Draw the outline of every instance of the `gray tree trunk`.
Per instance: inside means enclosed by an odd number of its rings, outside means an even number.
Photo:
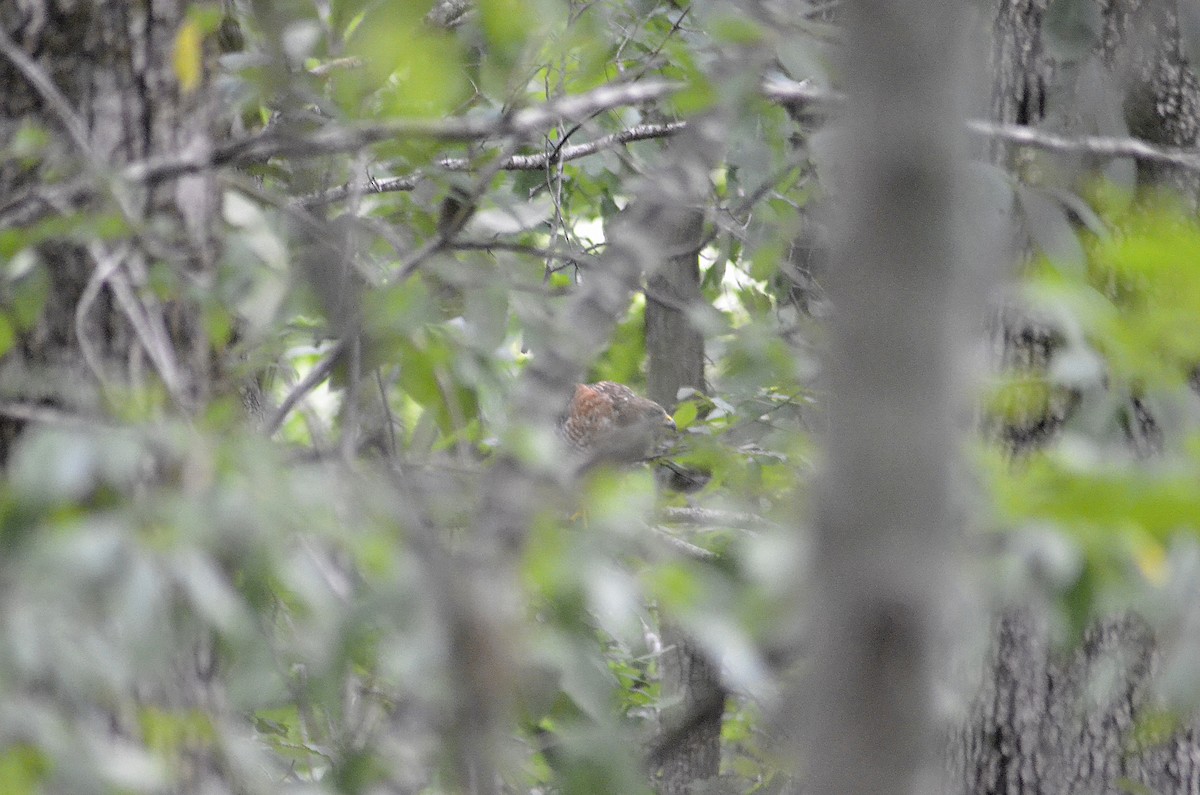
[[[808,729],[803,772],[813,793],[928,792],[935,783],[932,671],[941,653],[935,641],[938,612],[952,571],[949,505],[954,435],[953,319],[959,317],[953,217],[958,177],[957,55],[959,3],[949,0],[866,1],[845,5],[848,39],[844,68],[850,101],[843,157],[847,178],[839,209],[845,218],[835,259],[827,278],[833,308],[828,366],[828,431],[815,517],[816,543],[811,570],[815,592],[797,605],[812,612],[813,671],[804,681],[796,710]]]

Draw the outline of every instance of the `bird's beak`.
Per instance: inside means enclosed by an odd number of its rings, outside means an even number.
[[[666,415],[662,426],[671,431],[676,431],[677,427],[673,419],[670,415]]]

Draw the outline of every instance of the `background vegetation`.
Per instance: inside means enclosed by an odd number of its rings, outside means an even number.
[[[778,792],[796,785],[796,709],[811,658],[811,506],[828,417],[829,262],[842,208],[843,17],[839,4],[523,0],[192,2],[153,12],[100,1],[0,11],[0,74],[14,87],[0,126],[0,410],[4,460],[0,505],[0,792],[685,792]],[[951,617],[956,654],[933,712],[947,736],[968,721],[994,610],[1017,601],[1033,611],[1056,646],[1071,650],[1100,616],[1135,614],[1159,645],[1151,700],[1112,755],[1164,742],[1186,726],[1197,695],[1194,592],[1200,572],[1196,368],[1200,358],[1200,233],[1190,197],[1138,183],[1134,164],[1180,164],[1181,152],[1130,138],[1130,128],[1097,130],[1144,152],[1071,139],[1068,169],[1036,134],[1013,158],[981,153],[964,180],[985,223],[967,226],[958,280],[989,303],[963,301],[955,373],[990,371],[971,388],[972,440],[953,463],[958,584]],[[575,381],[616,380],[646,394],[649,304],[680,312],[703,339],[704,383],[662,395],[680,430],[662,466],[577,471],[555,438],[554,421]],[[705,709],[663,683],[665,638],[685,637],[696,658],[720,665],[719,772],[663,767]],[[122,29],[158,80],[91,82],[52,40],[56,26],[71,36]],[[1055,0],[1049,37],[1080,96],[1099,31],[1086,4]],[[83,108],[88,85],[172,108],[142,125]],[[691,295],[644,266],[689,257],[699,278]],[[1028,126],[974,123],[975,142],[1012,144]],[[975,36],[995,23],[982,6]]]

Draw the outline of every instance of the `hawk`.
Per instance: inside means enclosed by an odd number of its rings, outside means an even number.
[[[661,405],[638,395],[624,385],[607,381],[591,384],[578,384],[565,414],[560,419],[558,427],[561,437],[590,463],[630,464],[643,461],[650,457],[666,432],[676,430],[671,417]]]

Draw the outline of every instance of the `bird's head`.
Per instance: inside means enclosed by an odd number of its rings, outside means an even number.
[[[671,415],[661,406],[653,401],[646,401],[650,404],[644,408],[643,416],[643,420],[652,430],[673,432],[677,430],[676,425]]]

